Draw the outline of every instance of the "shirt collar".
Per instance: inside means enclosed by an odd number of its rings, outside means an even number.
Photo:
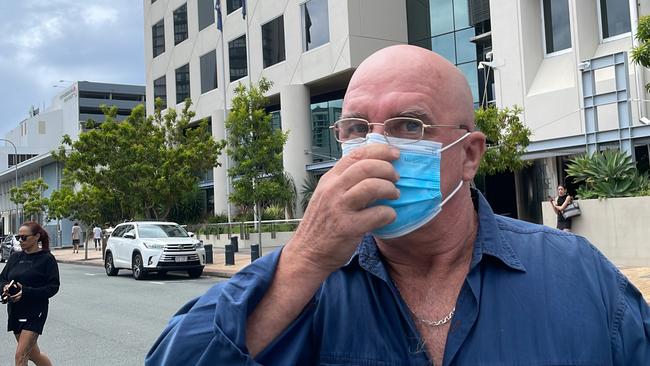
[[[472,198],[474,206],[478,213],[479,226],[474,246],[471,268],[473,268],[479,264],[485,254],[495,258],[509,268],[523,272],[527,271],[519,259],[519,258],[499,229],[495,215],[485,197],[477,190],[471,189]],[[381,255],[376,244],[374,237],[370,234],[366,234],[363,238],[352,257],[344,267],[347,267],[358,263],[362,268],[378,277],[388,281],[388,276],[385,268],[381,262]]]

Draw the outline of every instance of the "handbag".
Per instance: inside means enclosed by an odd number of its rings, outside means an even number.
[[[562,216],[566,219],[581,215],[581,211],[579,205],[575,200],[571,204],[567,205],[565,209],[562,212]]]

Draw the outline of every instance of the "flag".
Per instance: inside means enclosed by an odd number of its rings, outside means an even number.
[[[222,15],[221,10],[221,3],[220,5],[221,0],[215,0],[215,9],[217,13],[217,27],[219,31],[223,31]]]
[[[245,20],[247,11],[246,8],[246,0],[242,0],[242,16]]]
[[[306,4],[304,5],[305,23],[304,25],[305,29],[305,34],[306,36],[305,39],[308,47],[311,42],[311,35],[310,28],[312,27],[312,23],[310,15]]]

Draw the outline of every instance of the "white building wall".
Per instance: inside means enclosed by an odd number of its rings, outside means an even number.
[[[223,117],[216,117],[224,107],[223,89],[226,85],[228,106],[238,83],[256,82],[263,76],[274,83],[268,94],[275,102],[282,98],[282,129],[290,131],[289,142],[285,147],[285,167],[293,176],[299,188],[302,183],[302,177],[306,176],[305,166],[312,158],[302,150],[310,150],[311,140],[311,123],[309,115],[309,97],[325,92],[344,89],[352,72],[362,60],[377,50],[393,44],[407,43],[406,8],[404,0],[328,0],[329,42],[306,52],[302,51],[301,5],[305,0],[248,0],[248,50],[250,62],[248,76],[231,83],[225,81],[221,72],[221,35],[215,23],[199,31],[197,1],[175,0],[159,0],[152,4],[150,0],[143,0],[144,16],[147,111],[154,111],[153,81],[166,75],[167,106],[181,108],[176,104],[175,69],[189,62],[191,96],[198,119],[213,116],[213,134],[220,139],[223,126],[214,126],[216,122],[222,123]],[[284,17],[285,51],[286,57],[285,61],[263,69],[261,25],[281,15]],[[223,25],[226,54],[223,58],[227,80],[229,75],[228,42],[246,33],[246,21],[242,18],[241,9],[227,15],[226,0],[222,4]],[[200,56],[215,49],[217,53],[218,88],[204,94],[200,94]],[[174,47],[173,11],[187,2],[188,26],[188,38]],[[219,180],[224,178],[225,166],[222,161],[223,166],[215,169],[215,213],[226,212],[225,187]],[[153,59],[152,40],[152,26],[164,18],[165,32],[165,52]],[[278,97],[285,86],[290,86],[287,96],[300,90],[298,101]]]
[[[569,7],[572,35],[572,49],[557,55],[545,55],[544,48],[541,0],[512,0],[512,6],[504,6],[499,0],[490,1],[494,61],[499,66],[494,70],[497,105],[501,107],[518,105],[524,108],[523,119],[533,132],[530,140],[537,141],[584,134],[584,116],[579,63],[586,60],[623,51],[630,52],[632,41],[630,34],[619,39],[603,41],[600,35],[600,20],[596,0],[569,0]],[[629,60],[630,91],[632,98],[632,123],[639,126],[638,99],[649,99],[647,92],[639,98],[636,92],[635,68]],[[604,107],[599,114],[600,130],[617,128],[615,109]],[[597,90],[610,87],[614,84],[613,73],[604,70],[596,75]],[[649,14],[650,2],[642,1],[639,10],[640,15]],[[644,73],[647,81],[647,69]]]

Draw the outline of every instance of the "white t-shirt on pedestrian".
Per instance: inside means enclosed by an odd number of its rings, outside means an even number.
[[[93,229],[94,239],[101,239],[102,229],[99,227],[94,227]]]

